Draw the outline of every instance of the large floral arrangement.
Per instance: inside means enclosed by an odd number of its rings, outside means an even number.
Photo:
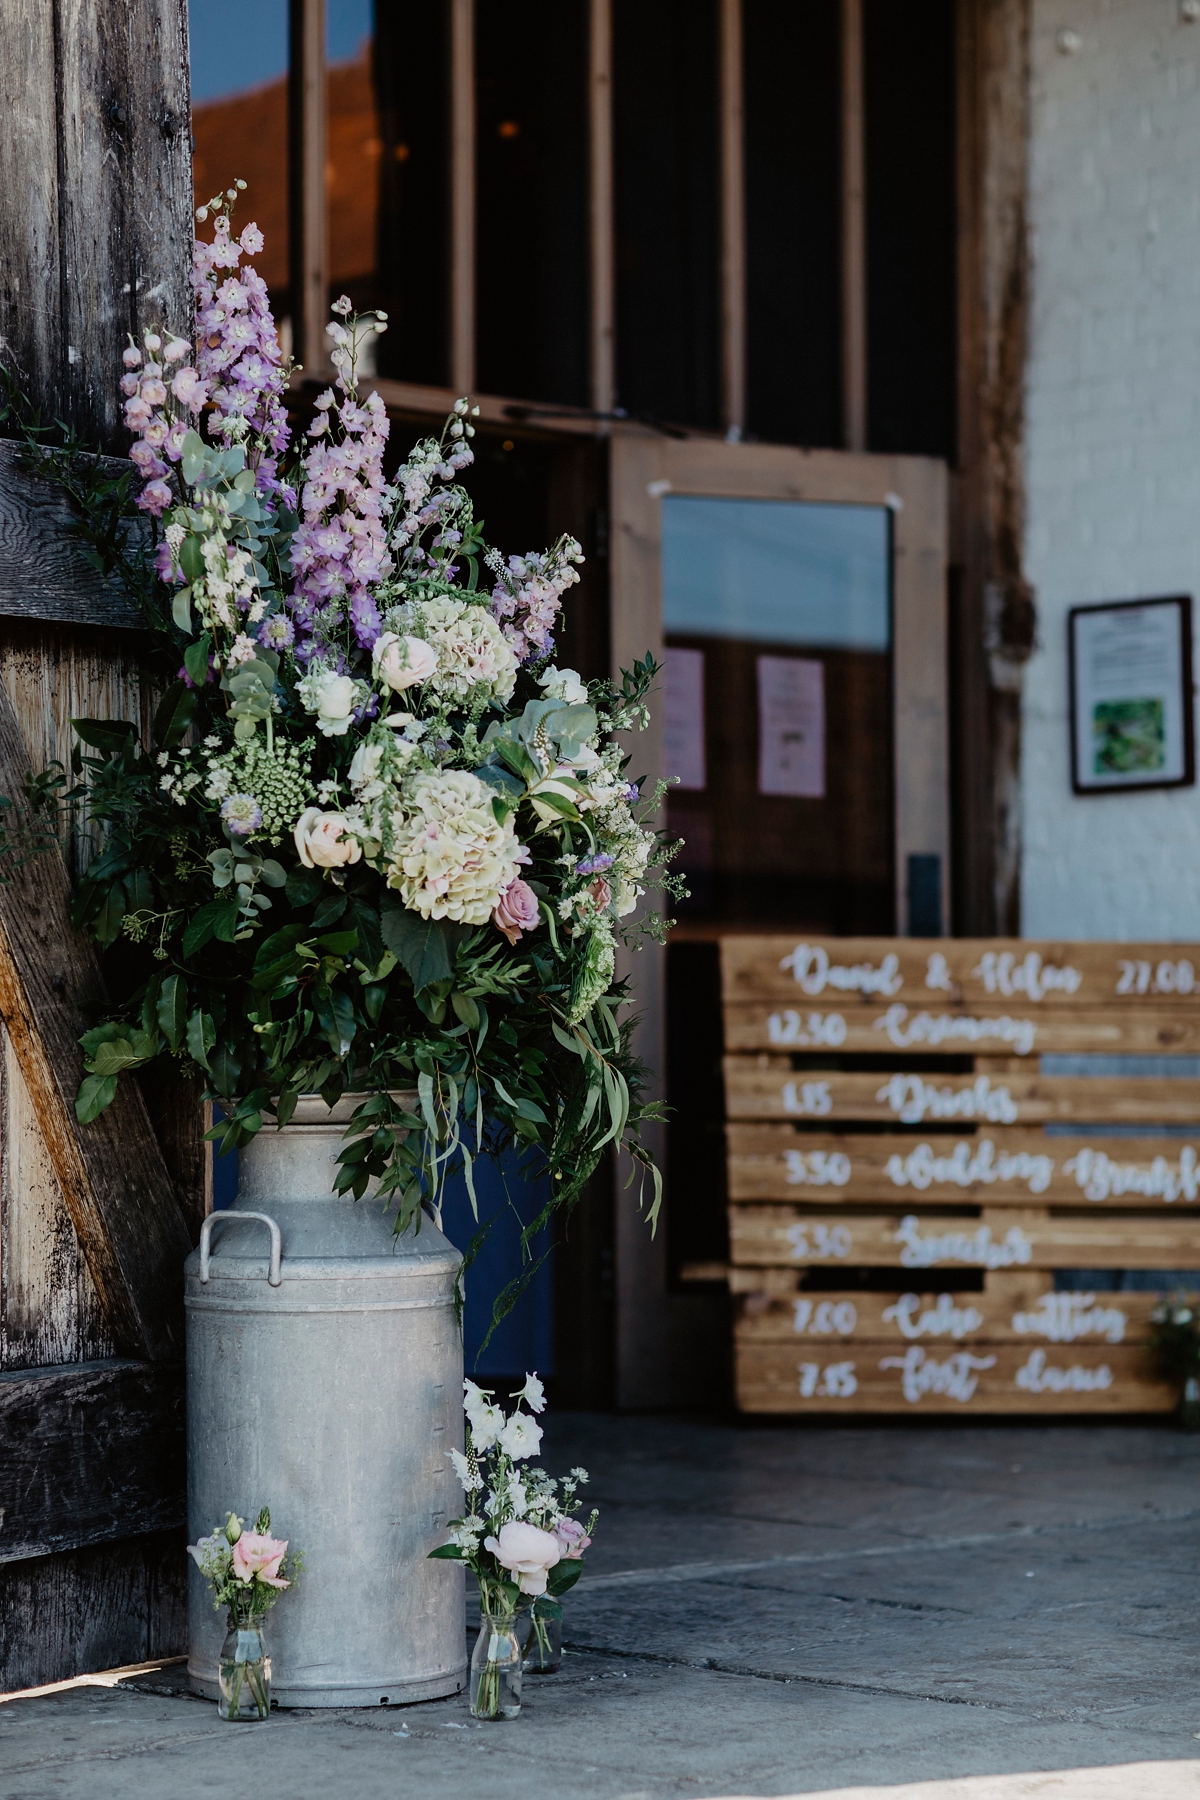
[[[373,1180],[396,1203],[398,1230],[438,1197],[447,1169],[513,1142],[541,1149],[559,1200],[574,1201],[606,1144],[621,1145],[659,1181],[637,1131],[647,1112],[613,973],[616,944],[663,928],[657,913],[635,926],[630,915],[666,861],[667,848],[644,823],[660,800],[631,779],[615,735],[645,723],[650,658],[614,684],[555,666],[552,630],[583,556],[570,536],[543,553],[504,557],[485,546],[460,477],[471,463],[474,408],[458,400],[440,437],[421,440],[390,476],[384,471],[390,424],[382,401],[358,385],[364,343],[387,323],[337,302],[329,329],[334,376],[298,442],[288,418],[289,376],[254,259],[263,241],[254,224],[233,235],[232,191],[213,202],[214,235],[194,245],[195,342],[150,327],[125,351],[122,390],[138,478],[132,500],[150,524],[141,550],[107,525],[105,556],[141,595],[161,695],[148,748],[130,721],[75,721],[84,747],[71,800],[99,830],[101,847],[78,883],[75,918],[106,949],[112,1012],[84,1036],[87,1072],[76,1105],[84,1123],[110,1104],[122,1075],[164,1055],[200,1073],[226,1116],[215,1132],[229,1146],[290,1117],[300,1093],[365,1093],[335,1183],[359,1196]],[[393,1095],[416,1089],[420,1113],[406,1111]]]

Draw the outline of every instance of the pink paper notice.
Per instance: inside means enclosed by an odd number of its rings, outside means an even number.
[[[818,660],[763,655],[757,658],[759,717],[759,791],[765,795],[818,798],[825,797],[825,737],[824,664]]]
[[[678,789],[699,791],[706,788],[704,686],[704,651],[687,648],[669,648],[665,650],[664,739],[664,771],[667,777],[678,776]]]

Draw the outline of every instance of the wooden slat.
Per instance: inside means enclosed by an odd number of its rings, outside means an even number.
[[[808,1355],[778,1344],[738,1344],[735,1356],[737,1402],[744,1412],[871,1413],[1041,1414],[1166,1412],[1177,1404],[1175,1389],[1155,1378],[1144,1351],[1137,1347],[1076,1345],[1055,1347],[995,1345],[963,1348],[858,1344],[852,1350],[814,1350]]]
[[[12,1370],[106,1358],[113,1353],[97,1295],[38,1128],[29,1093],[6,1033],[0,1031],[2,1068],[0,1127],[0,1369]]]
[[[0,1374],[0,1564],[180,1525],[185,1520],[184,1386],[182,1368],[112,1360]]]
[[[1200,1123],[1200,1080],[1147,1077],[1045,1077],[1038,1075],[923,1075],[912,1072],[794,1072],[779,1059],[724,1059],[727,1109],[730,1120],[789,1119],[821,1124],[837,1120],[875,1121],[931,1127],[940,1123],[1013,1124],[1120,1122],[1153,1125]]]
[[[852,1002],[845,1009],[837,996],[808,1005],[771,1006],[753,1002],[727,1003],[724,1009],[725,1046],[731,1052],[770,1051],[829,1052],[878,1055],[893,1048],[915,1055],[980,1054],[1027,1056],[1045,1054],[1200,1055],[1200,1009],[1140,1005],[1135,1011],[1123,1005],[1043,1009],[1030,1006],[908,1006],[898,1000],[865,1008]]]
[[[727,1003],[765,1000],[791,1006],[817,1004],[842,1010],[894,1001],[920,1008],[1019,1003],[1022,1007],[1173,1006],[1200,1008],[1200,945],[1169,943],[1076,943],[994,939],[827,939],[777,936],[724,937],[721,942],[723,997]]]
[[[0,1566],[0,1692],[4,1694],[89,1673],[185,1653],[188,1648],[185,1531],[174,1530]]]
[[[729,1208],[731,1261],[740,1266],[925,1268],[1034,1269],[1109,1268],[1200,1269],[1200,1222],[1193,1219],[1144,1214],[1131,1219],[1111,1212],[1064,1216],[998,1209],[990,1216],[902,1213],[867,1215],[849,1213],[821,1215],[778,1205],[738,1204]]]
[[[89,1016],[103,1005],[103,991],[91,943],[70,928],[67,874],[58,853],[52,850],[6,866],[7,881],[0,883],[0,1016],[9,1034],[46,1147],[115,1344],[122,1350],[154,1359],[178,1357],[182,1349],[182,1266],[191,1242],[137,1085],[123,1080],[113,1105],[88,1127],[77,1125],[73,1099],[84,1070],[78,1038]],[[0,687],[0,792],[18,794],[30,764],[11,703]]]
[[[739,1343],[777,1343],[828,1350],[839,1344],[920,1342],[933,1345],[978,1344],[1141,1344],[1149,1341],[1151,1313],[1162,1297],[1159,1293],[1056,1292],[1045,1274],[1024,1270],[1018,1274],[988,1275],[982,1292],[924,1294],[911,1288],[889,1293],[862,1291],[797,1293],[789,1297],[752,1294],[739,1299],[735,1319],[735,1340]]]
[[[0,109],[0,192],[23,197],[0,218],[0,335],[6,360],[16,363],[47,419],[63,418],[99,449],[124,449],[128,439],[120,418],[119,361],[127,335],[149,318],[187,334],[190,316],[189,269],[192,210],[185,8],[176,0],[61,0],[51,9],[41,0],[8,0],[0,13],[0,53],[4,104]]]
[[[1168,1138],[1125,1139],[1048,1136],[1037,1131],[982,1131],[972,1136],[815,1133],[784,1125],[728,1126],[729,1197],[733,1200],[811,1201],[822,1206],[837,1202],[883,1201],[893,1204],[959,1204],[968,1201],[991,1205],[1040,1203],[1162,1207],[1194,1205],[1200,1198],[1200,1133],[1195,1145]]]
[[[76,522],[58,486],[20,467],[20,446],[0,440],[0,615],[129,628],[140,625],[139,613],[114,578],[106,582],[86,558],[80,540],[71,533]]]

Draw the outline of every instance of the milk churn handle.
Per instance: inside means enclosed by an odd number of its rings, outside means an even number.
[[[260,1222],[268,1226],[270,1234],[270,1253],[268,1281],[272,1287],[281,1286],[281,1233],[277,1222],[266,1213],[245,1211],[221,1211],[212,1212],[204,1221],[201,1229],[199,1279],[202,1284],[208,1283],[210,1272],[210,1240],[213,1227],[219,1223]]]

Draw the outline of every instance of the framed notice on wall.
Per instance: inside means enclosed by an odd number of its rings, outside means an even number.
[[[1190,596],[1174,597],[1076,607],[1069,613],[1072,767],[1073,788],[1078,794],[1191,785],[1195,781]]]

